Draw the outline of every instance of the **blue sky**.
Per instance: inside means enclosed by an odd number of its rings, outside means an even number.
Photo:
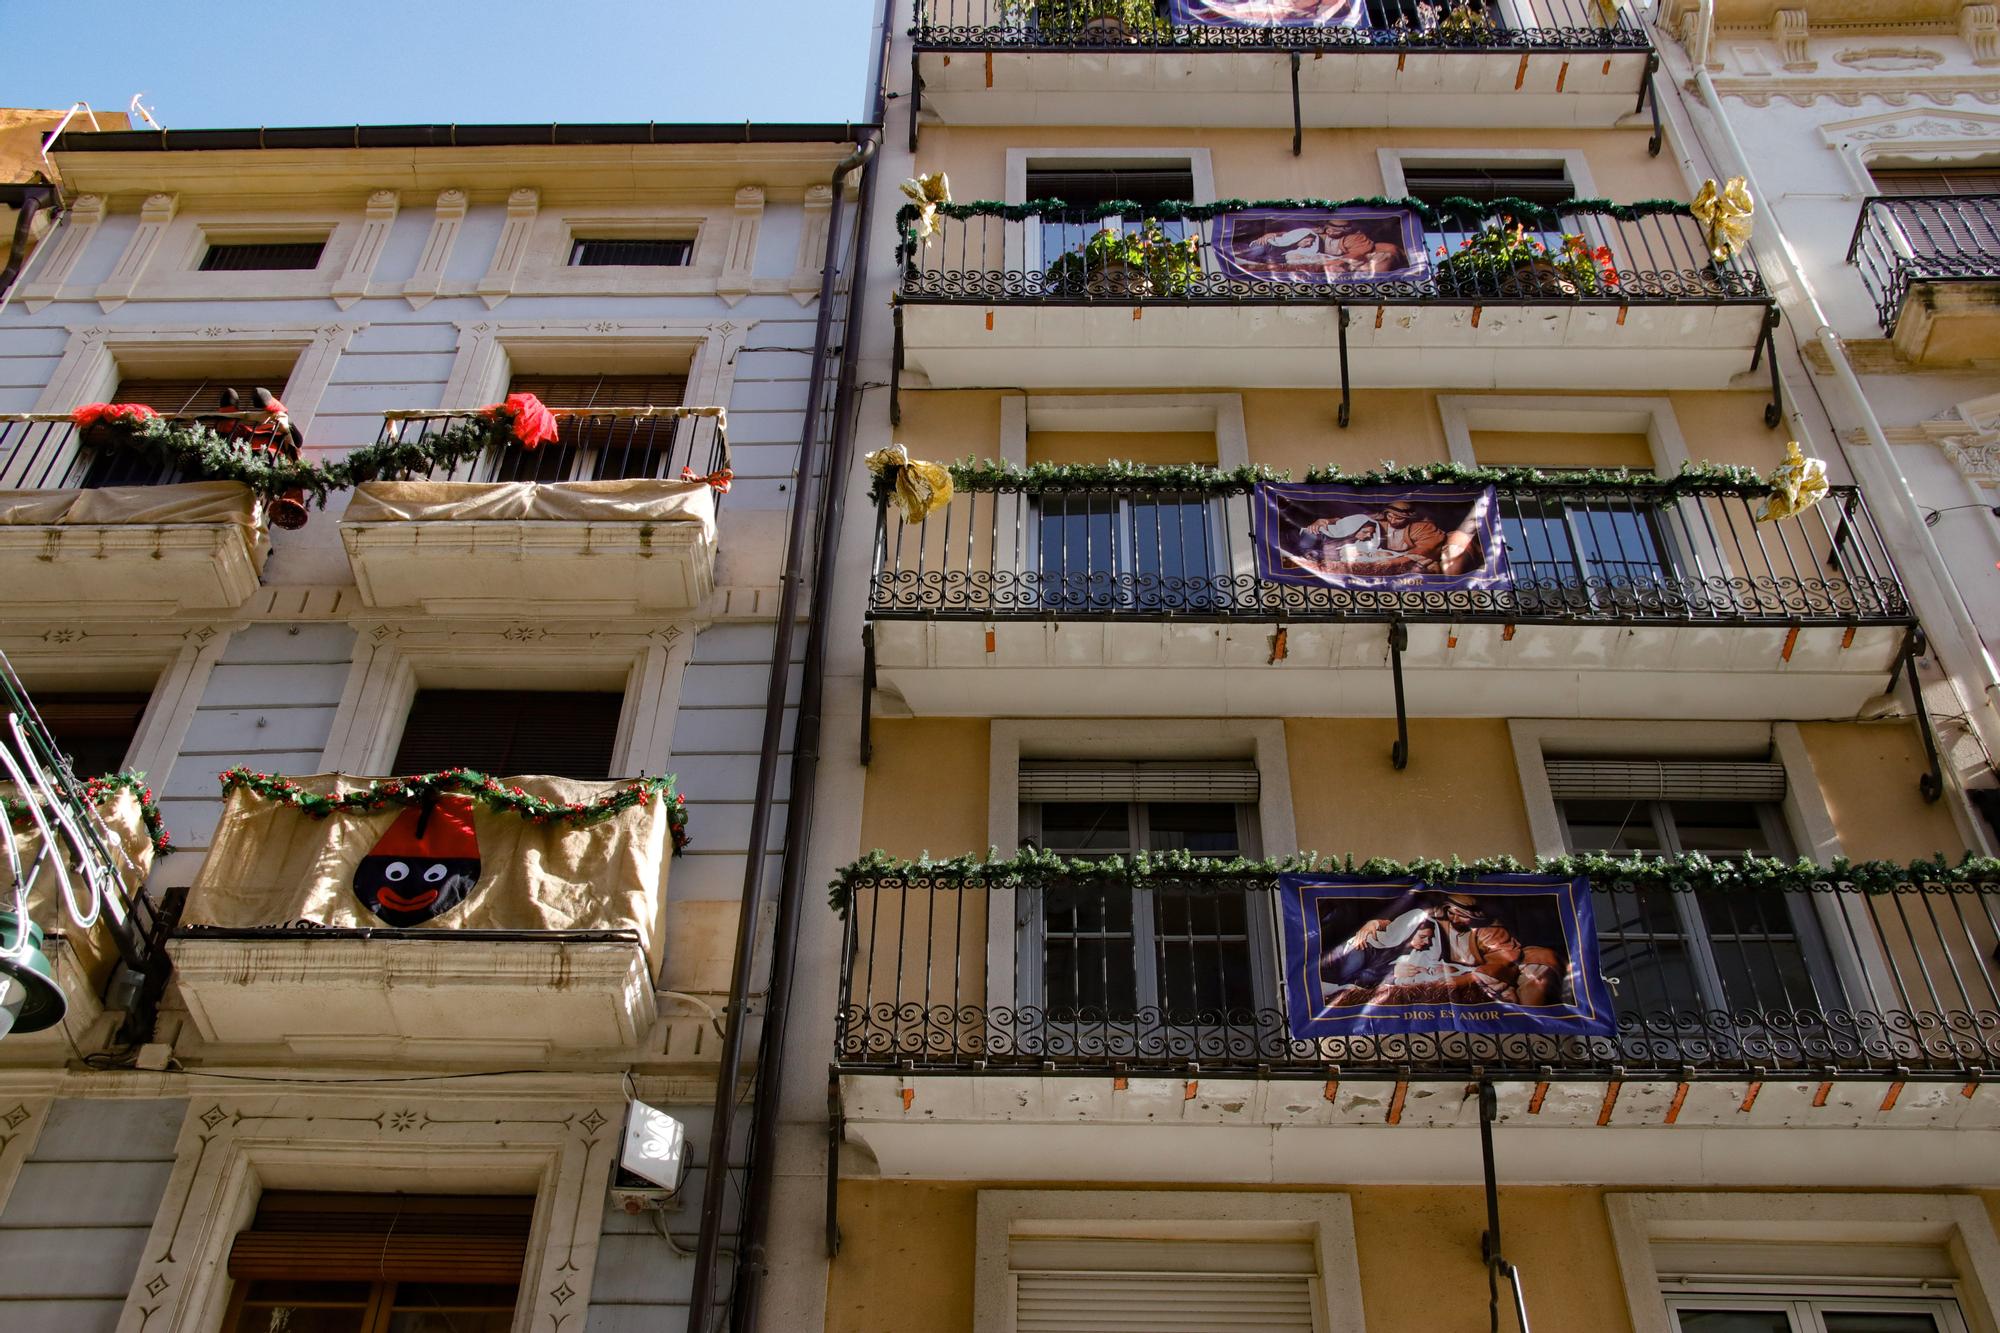
[[[640,121],[842,121],[862,118],[870,26],[880,0],[541,0],[0,0],[0,107],[65,107],[80,99],[99,109],[122,110],[137,91],[165,127],[174,128],[349,124]]]

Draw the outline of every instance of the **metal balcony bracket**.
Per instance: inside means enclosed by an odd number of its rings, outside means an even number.
[[[900,399],[900,382],[905,362],[904,308],[900,303],[893,307],[893,338],[892,375],[890,385],[890,419],[892,426],[900,426],[902,417]]]
[[[1294,124],[1294,134],[1292,146],[1292,156],[1299,157],[1302,153],[1302,125],[1300,85],[1301,77],[1301,53],[1293,50],[1290,54],[1290,75],[1292,108]]]
[[[1944,784],[1940,755],[1933,727],[1923,695],[1917,667],[1918,658],[1927,650],[1921,628],[1914,628],[1907,634],[1899,669],[1907,673],[1907,680],[1929,768],[1919,779],[1919,790],[1925,802],[1934,803],[1943,795]],[[1897,683],[1893,670],[1888,688],[1892,693]]]
[[[908,150],[913,154],[919,150],[919,129],[924,85],[920,68],[920,53],[913,49],[911,70],[910,117],[908,139]]]
[[[1660,105],[1655,84],[1655,75],[1659,66],[1659,56],[1655,53],[1649,56],[1638,104],[1635,111],[1646,108],[1650,104],[1652,116],[1652,133],[1648,142],[1648,156],[1658,156],[1663,146],[1663,132]]]
[[[827,1257],[834,1258],[840,1254],[842,1238],[838,1220],[839,1177],[840,1173],[839,1152],[844,1139],[845,1120],[842,1108],[838,1075],[830,1072],[828,1086],[828,1121],[827,1172],[825,1206],[825,1244]]]
[[[1492,1124],[1497,1112],[1497,1096],[1492,1083],[1481,1081],[1477,1088],[1486,1209],[1486,1228],[1481,1237],[1481,1253],[1489,1278],[1490,1333],[1500,1332],[1500,1281],[1504,1277],[1510,1286],[1519,1333],[1531,1333],[1524,1296],[1517,1269],[1503,1257]]]
[[[1402,655],[1408,644],[1407,624],[1397,621],[1390,624],[1388,637],[1391,660],[1397,727],[1397,739],[1392,748],[1391,756],[1393,768],[1400,771],[1406,768],[1409,755],[1405,693],[1402,666]]]
[[[863,625],[864,660],[861,687],[861,716],[859,761],[864,768],[872,762],[872,699],[877,683],[877,669],[874,627],[872,622]]]
[[[1772,400],[1765,408],[1763,419],[1766,427],[1775,429],[1784,419],[1782,386],[1775,342],[1775,331],[1782,317],[1777,307],[1773,304],[1768,310],[1766,320],[1753,354],[1750,370],[1754,373],[1762,362],[1766,364],[1771,385]]]
[[[1349,364],[1347,332],[1350,320],[1350,313],[1347,306],[1339,304],[1336,308],[1338,339],[1338,357],[1341,387],[1341,401],[1338,413],[1338,425],[1344,429],[1349,426],[1351,418],[1351,389],[1349,375]]]

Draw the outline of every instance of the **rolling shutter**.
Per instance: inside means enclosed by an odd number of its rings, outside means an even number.
[[[461,1284],[517,1284],[521,1278],[534,1204],[533,1198],[375,1195],[266,1191],[251,1225],[233,1241],[226,1270],[235,1280],[428,1281]]]
[[[1951,168],[1933,167],[1929,168],[1877,168],[1870,172],[1877,194],[1891,196],[1938,196],[2000,194],[2000,168],[1992,167]]]
[[[1257,768],[1247,763],[1158,762],[1118,763],[1051,761],[1022,761],[1019,772],[1020,798],[1023,802],[1186,802],[1255,803],[1259,798],[1260,786]]]
[[[1317,1274],[1310,1240],[1240,1242],[1223,1239],[1176,1241],[1039,1236],[1013,1238],[1010,1249],[1017,1333],[1098,1333],[1103,1330],[1128,1330],[1135,1333],[1314,1333]]]
[[[1545,761],[1552,794],[1556,800],[1668,800],[1766,802],[1782,801],[1788,788],[1783,764],[1763,762],[1657,761],[1638,760],[1552,759]]]
[[[225,388],[235,388],[240,398],[240,411],[257,409],[255,376],[223,374],[207,377],[163,378],[136,378],[122,380],[109,401],[142,404],[169,416],[222,410],[221,396]],[[286,377],[277,377],[275,383],[264,381],[261,386],[282,397]]]
[[[1194,189],[1191,169],[1185,167],[1161,169],[1031,169],[1026,173],[1026,195],[1029,200],[1058,199],[1077,209],[1089,208],[1113,201],[1129,201],[1144,205],[1192,201]]]
[[[517,690],[427,690],[419,690],[408,716],[393,768],[396,775],[413,775],[461,766],[496,776],[545,775],[587,780],[608,779],[623,700],[620,693]]]

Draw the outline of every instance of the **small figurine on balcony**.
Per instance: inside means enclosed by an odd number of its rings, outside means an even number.
[[[363,906],[387,924],[401,929],[421,925],[456,907],[467,898],[480,880],[481,866],[473,818],[473,799],[463,795],[440,795],[433,802],[404,809],[354,871],[354,893]]]
[[[258,387],[254,390],[262,420],[242,416],[226,424],[222,434],[227,438],[242,439],[254,450],[294,463],[301,459],[302,435],[292,423],[284,403],[266,388]],[[301,529],[308,521],[304,490],[292,489],[268,498],[267,513],[272,526],[286,530]],[[238,411],[239,397],[235,388],[226,388],[221,398],[224,411]]]

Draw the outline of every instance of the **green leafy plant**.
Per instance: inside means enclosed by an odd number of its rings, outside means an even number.
[[[1184,294],[1201,274],[1199,235],[1176,239],[1168,234],[1157,219],[1148,217],[1136,231],[1104,229],[1093,234],[1082,246],[1058,258],[1045,272],[1045,282],[1052,291],[1096,295],[1171,296]]]
[[[1593,249],[1580,233],[1564,233],[1555,249],[1523,223],[1505,215],[1462,241],[1456,254],[1440,245],[1439,276],[1477,288],[1507,294],[1548,294],[1551,288],[1571,294],[1598,294],[1617,287],[1619,279],[1612,253],[1606,245]]]
[[[202,423],[156,416],[101,420],[80,430],[80,442],[89,449],[128,452],[179,468],[184,474],[208,481],[238,481],[266,498],[292,491],[304,491],[323,509],[329,492],[346,484],[336,470],[305,461],[295,461],[274,450],[255,447],[249,440],[223,436]]]
[[[1006,13],[1009,19],[1028,18],[1041,31],[1058,35],[1092,34],[1117,37],[1163,39],[1171,36],[1171,25],[1160,16],[1151,0],[1031,0],[1010,0]]]
[[[1369,471],[1349,473],[1334,464],[1309,470],[1303,480],[1358,485],[1492,485],[1517,488],[1615,489],[1646,493],[1705,492],[1751,495],[1768,494],[1770,485],[1751,467],[1687,461],[1672,478],[1620,469],[1594,469],[1553,473],[1522,466],[1484,467],[1442,461],[1400,466],[1392,463]],[[1292,474],[1257,463],[1229,470],[1201,464],[1152,465],[1127,462],[1017,465],[1008,461],[963,459],[948,465],[957,491],[1044,494],[1101,491],[1165,491],[1177,493],[1241,494],[1263,481],[1290,481]]]
[[[1452,8],[1432,30],[1433,36],[1446,43],[1470,45],[1489,41],[1496,32],[1496,24],[1483,12],[1468,5],[1459,5]]]

